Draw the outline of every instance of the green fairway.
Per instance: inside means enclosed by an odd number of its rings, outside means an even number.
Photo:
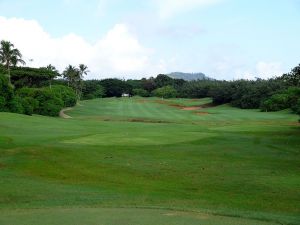
[[[72,225],[77,224],[102,225],[114,225],[118,224],[127,225],[137,224],[150,225],[156,224],[163,225],[200,225],[198,224],[205,225],[219,224],[228,225],[257,225],[258,223],[261,225],[271,225],[272,223],[265,221],[260,221],[248,219],[211,215],[202,213],[153,209],[130,209],[121,208],[117,209],[113,208],[108,209],[102,208],[103,209],[87,208],[61,208],[57,209],[44,209],[8,211],[3,213],[0,219],[0,224],[14,224],[25,225],[32,224],[55,225]]]
[[[84,101],[67,113],[72,119],[53,118],[40,116],[29,116],[7,113],[0,113],[0,225],[51,224],[93,224],[150,225],[179,224],[300,224],[300,127],[297,122],[298,116],[286,111],[271,113],[266,113],[255,110],[242,110],[225,105],[193,111],[184,110],[180,107],[198,106],[209,103],[209,99],[192,100],[186,99],[165,100],[153,98],[110,98]]]

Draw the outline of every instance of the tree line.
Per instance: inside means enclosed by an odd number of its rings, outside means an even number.
[[[300,114],[300,65],[297,66],[288,73],[276,78],[266,79],[225,81],[215,80],[208,80],[186,81],[182,79],[173,79],[162,73],[155,77],[145,78],[133,80],[134,79],[124,80],[111,78],[99,80],[84,80],[84,78],[89,72],[88,67],[82,63],[78,67],[71,65],[67,66],[61,74],[52,64],[45,67],[37,68],[24,67],[25,63],[22,59],[22,54],[13,44],[7,41],[1,41],[0,52],[0,111],[7,111],[30,114],[34,113],[38,114],[56,116],[61,108],[74,106],[77,101],[96,98],[109,97],[120,97],[124,94],[131,96],[170,98],[196,98],[211,97],[214,104],[230,104],[235,107],[246,109],[260,109],[263,111],[276,111],[290,108],[296,113]]]

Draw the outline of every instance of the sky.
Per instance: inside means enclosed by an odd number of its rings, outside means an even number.
[[[268,78],[280,75],[287,72],[300,63],[300,0],[142,0],[17,0],[0,0],[0,40],[9,40],[21,51],[28,66],[39,67],[51,64],[55,66],[62,72],[69,64],[76,65],[83,63],[89,67],[90,72],[86,79],[100,79],[110,77],[130,79],[154,76],[161,73],[168,73],[177,71],[193,73],[202,72],[211,77],[224,80],[243,79]]]

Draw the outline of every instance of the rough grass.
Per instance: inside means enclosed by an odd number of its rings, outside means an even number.
[[[287,111],[275,113],[263,113],[256,110],[240,110],[226,105],[202,110],[207,115],[197,115],[198,111],[183,111],[168,104],[162,104],[151,98],[113,99],[92,100],[83,102],[73,110],[68,112],[72,119],[51,118],[39,116],[26,116],[0,112],[0,224],[58,224],[64,220],[66,225],[78,221],[82,224],[99,224],[99,220],[106,224],[220,224],[220,218],[226,224],[262,224],[269,223],[299,224],[300,218],[300,138],[300,129],[296,122],[298,117]],[[162,208],[202,212],[206,217],[207,221],[201,221],[197,214],[179,214],[175,217],[163,215]],[[160,210],[144,210],[115,209],[120,207],[131,208],[160,208]],[[113,220],[111,215],[120,215],[119,222]],[[195,100],[167,100],[171,101],[186,101],[186,106]],[[228,215],[232,217],[221,218],[216,215]],[[199,101],[200,105],[208,102]]]

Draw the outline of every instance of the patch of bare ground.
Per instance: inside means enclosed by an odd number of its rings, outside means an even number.
[[[299,126],[300,128],[300,122],[293,122],[288,125],[296,126]]]
[[[201,116],[205,115],[209,115],[209,113],[207,112],[196,112],[196,114]]]
[[[216,105],[212,103],[208,103],[201,105],[197,106],[193,106],[187,107],[179,104],[175,104],[164,100],[156,100],[153,102],[166,105],[177,108],[182,110],[189,111],[201,110],[202,109],[209,108],[217,106],[218,105]],[[189,101],[197,101],[193,99],[191,100]]]
[[[174,123],[176,122],[165,120],[159,120],[143,118],[117,118],[101,117],[94,116],[90,117],[85,117],[85,119],[94,120],[109,122],[127,122],[144,123]]]
[[[135,122],[150,123],[171,123],[170,121],[160,120],[143,119],[141,119],[143,118],[131,118],[133,119],[129,119],[125,121],[131,122]]]
[[[167,101],[161,100],[156,100],[153,102],[166,105],[180,109],[181,109],[185,106],[179,104],[175,104]]]
[[[187,111],[191,111],[203,109],[200,107],[183,107],[180,109]]]

